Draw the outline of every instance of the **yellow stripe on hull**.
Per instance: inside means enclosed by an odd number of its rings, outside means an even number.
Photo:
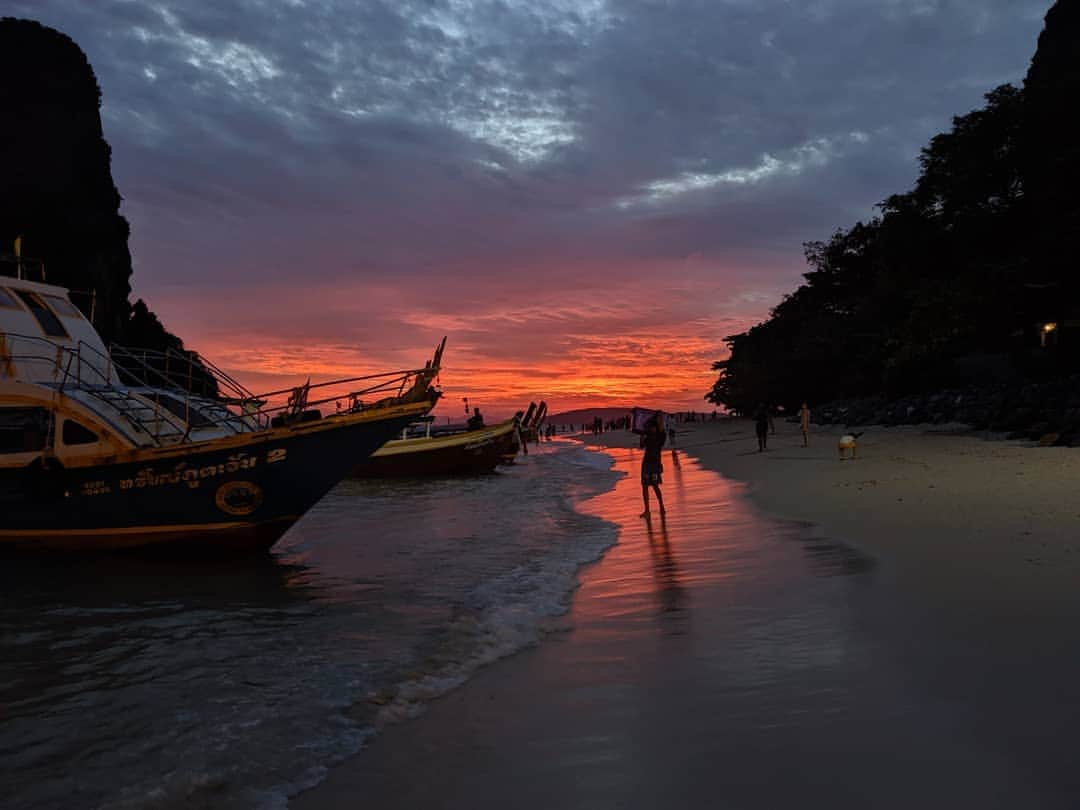
[[[138,448],[110,455],[78,457],[65,461],[65,466],[72,469],[107,464],[136,463],[152,463],[183,456],[206,449],[221,450],[240,450],[254,444],[288,438],[294,436],[335,430],[347,425],[423,416],[431,407],[430,403],[422,402],[386,407],[374,408],[354,414],[334,414],[318,420],[223,437],[156,447]]]
[[[299,518],[291,516],[267,521],[124,527],[60,530],[44,529],[0,530],[0,548],[21,551],[65,550],[70,551],[102,551],[141,548],[162,548],[167,546],[178,551],[248,551],[259,548],[269,548]]]
[[[429,451],[469,445],[476,443],[485,443],[508,436],[516,429],[512,420],[486,428],[441,436],[420,437],[405,439],[397,439],[389,441],[373,454],[372,458],[383,458],[394,455]]]

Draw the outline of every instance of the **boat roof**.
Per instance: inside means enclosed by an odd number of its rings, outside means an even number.
[[[73,373],[90,382],[107,385],[119,382],[103,341],[90,322],[70,300],[68,289],[61,286],[16,277],[0,276],[0,376],[19,381],[46,384],[60,382],[62,378]]]

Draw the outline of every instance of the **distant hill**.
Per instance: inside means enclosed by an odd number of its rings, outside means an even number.
[[[545,417],[545,422],[558,425],[589,423],[597,416],[606,421],[626,416],[632,411],[632,406],[613,408],[609,407],[603,408],[585,408],[567,411]]]

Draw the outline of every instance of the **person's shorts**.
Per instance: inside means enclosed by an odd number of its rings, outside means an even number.
[[[641,482],[643,486],[661,485],[662,481],[662,465],[647,464],[643,464],[641,471]]]

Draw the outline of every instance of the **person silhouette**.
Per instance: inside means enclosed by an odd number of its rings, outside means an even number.
[[[649,488],[652,488],[658,501],[660,514],[666,515],[661,489],[663,468],[661,458],[661,452],[666,439],[666,433],[662,426],[662,416],[659,412],[646,422],[645,428],[646,432],[641,436],[639,444],[645,451],[641,467],[641,479],[644,510],[639,517],[650,518]]]
[[[467,421],[467,430],[478,430],[484,427],[484,421],[478,407],[474,407],[472,416]]]
[[[754,415],[755,429],[758,442],[759,452],[764,452],[767,448],[767,442],[770,426],[771,418],[765,403],[760,403]]]
[[[810,426],[810,419],[811,413],[806,402],[803,402],[799,411],[800,427],[803,439],[803,447],[808,447],[808,438]]]

